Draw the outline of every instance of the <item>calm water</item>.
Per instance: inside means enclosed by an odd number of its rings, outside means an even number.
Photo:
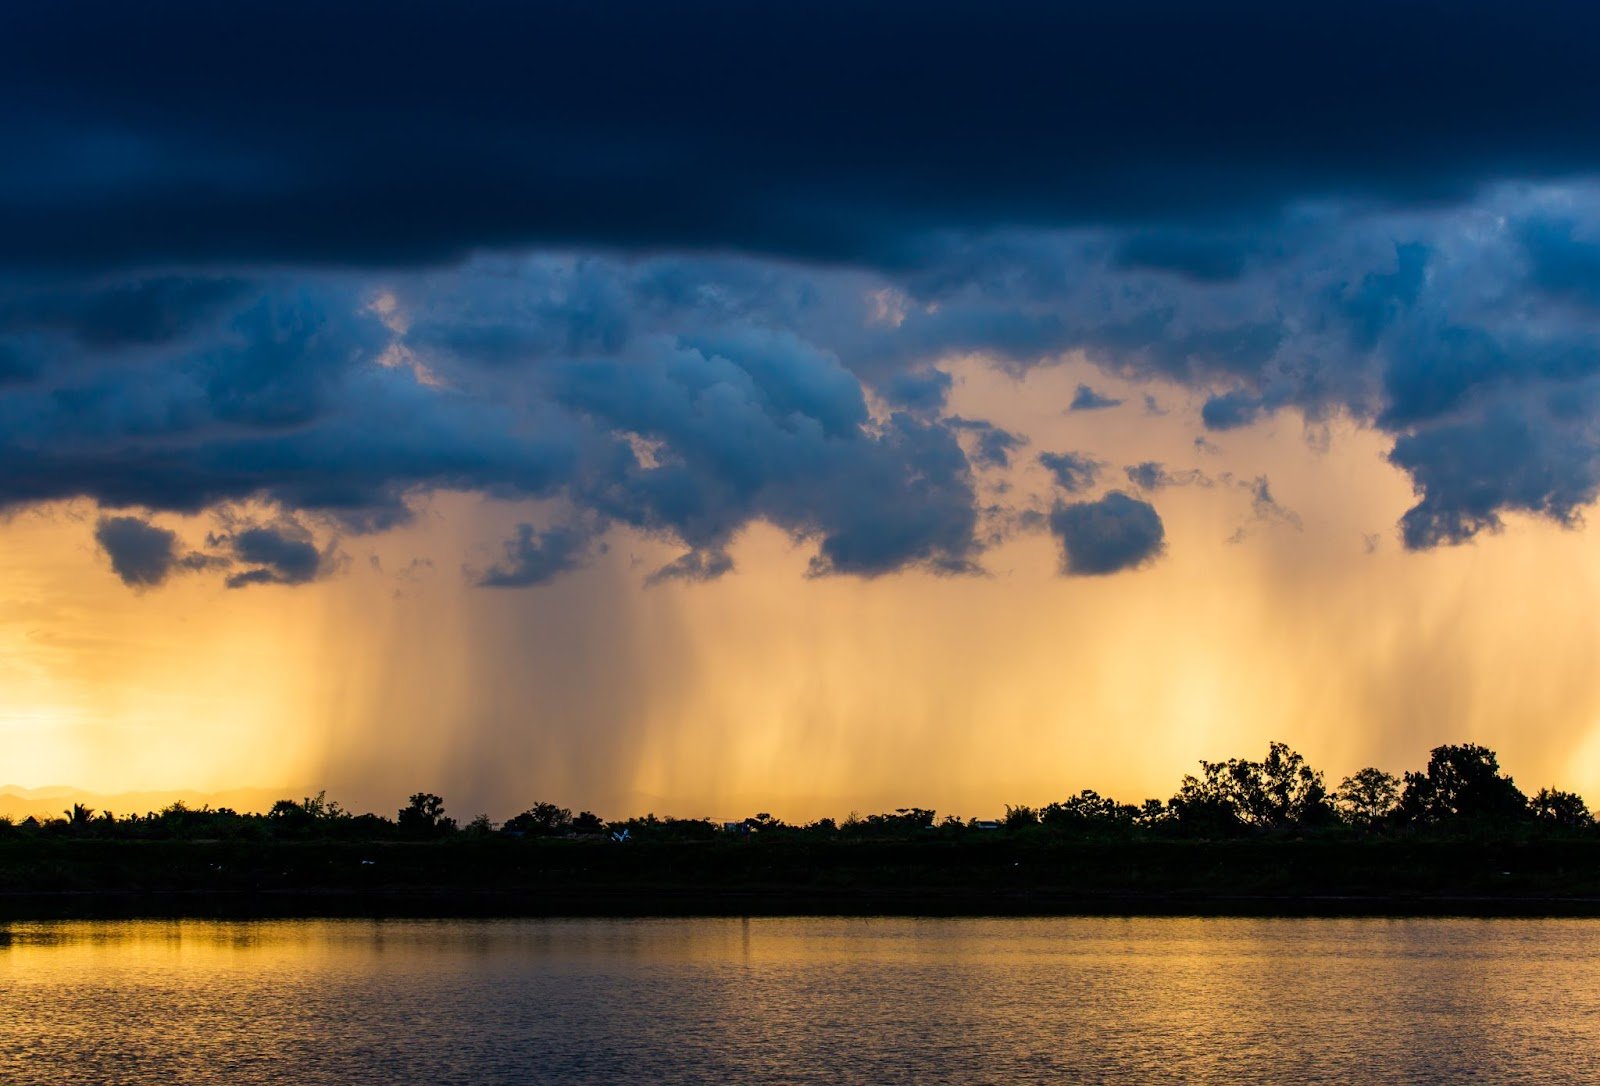
[[[989,920],[793,920],[20,923],[0,928],[0,1084],[130,1083],[716,1083],[720,1086],[773,1083],[1600,1083],[1600,921],[1101,919]]]

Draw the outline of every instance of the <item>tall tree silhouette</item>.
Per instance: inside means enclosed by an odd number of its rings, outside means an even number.
[[[1406,772],[1400,812],[1407,820],[1438,825],[1447,825],[1468,822],[1509,822],[1528,817],[1527,799],[1517,788],[1512,778],[1501,775],[1496,754],[1488,748],[1477,744],[1442,745],[1433,749],[1425,773]]]

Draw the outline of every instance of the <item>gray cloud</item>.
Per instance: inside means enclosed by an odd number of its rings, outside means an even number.
[[[1209,430],[1222,431],[1237,429],[1251,425],[1269,411],[1268,406],[1262,398],[1244,391],[1237,390],[1232,392],[1210,396],[1202,406],[1201,419]]]
[[[1093,488],[1101,470],[1105,467],[1104,463],[1086,454],[1071,452],[1053,453],[1045,452],[1038,455],[1038,462],[1049,471],[1056,485],[1070,493],[1082,492]]]
[[[673,581],[697,582],[714,580],[733,570],[733,559],[724,551],[705,551],[695,550],[684,554],[651,573],[646,580],[646,584],[653,585]]]
[[[1298,514],[1279,503],[1271,493],[1269,482],[1266,476],[1258,476],[1247,483],[1241,482],[1250,492],[1252,514],[1256,520],[1282,523],[1299,530],[1303,527]]]
[[[1089,385],[1080,383],[1077,387],[1068,408],[1069,411],[1087,411],[1107,409],[1119,406],[1124,402],[1120,399],[1110,397],[1098,392]]]
[[[1159,515],[1150,504],[1119,491],[1113,491],[1098,500],[1073,503],[1058,503],[1049,514],[1048,526],[1063,548],[1062,573],[1073,576],[1099,576],[1137,568],[1156,560],[1165,550],[1165,530]]]
[[[208,545],[225,549],[238,564],[250,567],[228,575],[225,582],[228,588],[241,588],[253,585],[301,585],[315,580],[331,569],[331,553],[319,550],[309,531],[302,525],[286,520],[271,524],[249,524],[209,536]]]
[[[159,585],[165,581],[179,561],[176,533],[131,516],[99,517],[95,531],[96,541],[109,557],[113,571],[129,587],[150,587]]]
[[[200,572],[226,569],[232,564],[226,556],[194,551],[180,552],[177,534],[136,516],[102,516],[96,521],[95,540],[109,558],[114,573],[129,587],[142,589],[161,585],[175,572]]]
[[[975,420],[952,416],[946,423],[953,428],[970,433],[975,439],[971,460],[980,467],[1003,468],[1009,467],[1012,453],[1026,445],[1026,438],[1021,435],[1008,431],[984,420]]]
[[[952,378],[948,373],[935,369],[892,374],[878,389],[890,404],[908,411],[927,413],[937,413],[943,409],[947,401],[952,383]]]
[[[1497,403],[1481,415],[1402,435],[1396,442],[1389,459],[1412,476],[1421,500],[1401,518],[1402,541],[1412,549],[1464,542],[1483,530],[1500,530],[1505,510],[1540,515],[1567,526],[1577,523],[1581,509],[1593,503],[1600,492],[1600,438],[1591,419],[1597,391],[1592,384],[1585,391],[1586,410],[1576,415],[1552,414],[1547,404],[1531,401]]]
[[[1250,497],[1250,515],[1248,524],[1240,525],[1228,539],[1228,543],[1240,543],[1247,537],[1249,524],[1280,524],[1298,531],[1303,529],[1302,520],[1296,512],[1282,505],[1272,494],[1268,477],[1261,475],[1248,479],[1239,479],[1226,472],[1221,477],[1223,482],[1246,492]]]
[[[1124,471],[1130,483],[1142,490],[1153,491],[1174,486],[1189,486],[1212,487],[1213,480],[1200,469],[1187,469],[1173,472],[1157,461],[1145,461],[1138,464],[1126,466]]]
[[[1023,439],[987,421],[945,416],[953,384],[939,362],[975,352],[1015,373],[1079,350],[1114,379],[1190,389],[1209,429],[1243,428],[1290,409],[1321,425],[1342,416],[1389,434],[1392,460],[1418,488],[1401,537],[1412,548],[1466,542],[1513,510],[1572,524],[1595,498],[1597,443],[1589,422],[1600,358],[1591,348],[1600,319],[1583,290],[1600,223],[1600,189],[1490,190],[1473,203],[1422,213],[1331,207],[1287,209],[1251,229],[1247,256],[1224,276],[1155,265],[1159,227],[1141,227],[1142,260],[1119,256],[1120,229],[949,237],[920,249],[917,262],[889,273],[686,256],[627,259],[558,253],[477,259],[458,268],[384,273],[97,273],[40,284],[0,281],[0,508],[81,496],[106,508],[196,514],[241,502],[262,502],[331,535],[380,531],[406,522],[415,496],[452,488],[509,500],[562,499],[601,532],[620,524],[680,543],[690,555],[684,580],[720,575],[729,544],[744,526],[762,520],[818,548],[813,572],[873,576],[902,569],[975,570],[986,546],[972,468],[1005,469]],[[1061,486],[1080,492],[1094,485],[1090,452],[1040,457]],[[873,319],[873,298],[893,297],[894,322]],[[1182,481],[1136,469],[1141,490]],[[242,581],[294,578],[259,564]]]
[[[527,522],[517,525],[516,535],[504,544],[504,556],[501,562],[476,576],[475,583],[483,587],[522,588],[546,584],[560,575],[583,566],[597,549],[595,532],[589,527],[577,524],[560,525],[541,531]]]

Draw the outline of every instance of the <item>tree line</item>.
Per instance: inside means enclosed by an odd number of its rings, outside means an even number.
[[[416,841],[483,838],[642,841],[698,841],[765,836],[841,839],[983,834],[1124,838],[1147,837],[1210,839],[1265,835],[1336,835],[1370,837],[1418,835],[1535,836],[1600,835],[1594,815],[1577,793],[1545,787],[1529,797],[1501,770],[1495,752],[1475,743],[1434,747],[1425,769],[1396,776],[1376,767],[1363,768],[1329,789],[1322,774],[1284,743],[1274,741],[1260,760],[1200,761],[1198,773],[1185,776],[1174,796],[1130,805],[1088,789],[1041,807],[1007,805],[1002,818],[966,820],[917,807],[791,826],[765,812],[731,823],[647,815],[614,821],[540,801],[499,825],[483,814],[463,824],[448,814],[441,795],[415,792],[393,817],[348,811],[323,793],[297,801],[286,798],[260,813],[173,804],[159,811],[121,816],[75,804],[55,818],[0,819],[0,836],[48,836],[117,839],[214,839]]]

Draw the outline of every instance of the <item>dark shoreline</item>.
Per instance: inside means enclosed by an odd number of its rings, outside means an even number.
[[[1427,918],[1600,918],[1600,897],[1522,897],[1314,895],[1197,895],[1105,896],[884,893],[819,895],[771,893],[538,894],[440,889],[435,891],[345,892],[68,891],[0,893],[0,921],[160,919],[268,920],[287,919],[599,919],[789,917],[855,917],[980,918],[986,917]]]
[[[881,916],[1600,916],[1600,840],[1329,839],[1095,840],[996,835],[982,839],[893,839],[821,842],[776,837],[703,843],[486,839],[425,842],[10,839],[0,842],[0,920],[139,917],[468,917]]]

